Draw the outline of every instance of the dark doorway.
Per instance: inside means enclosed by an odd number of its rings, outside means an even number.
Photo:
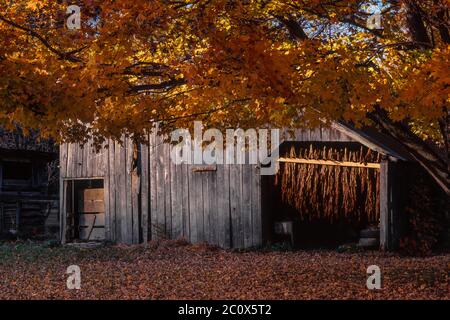
[[[289,142],[282,145],[280,149],[280,170],[276,176],[266,178],[263,184],[263,197],[269,198],[270,222],[271,228],[269,236],[275,242],[289,240],[296,248],[333,248],[342,244],[359,242],[362,230],[368,228],[378,228],[379,220],[379,171],[375,168],[379,165],[380,155],[357,143],[341,142]],[[285,225],[287,232],[279,226]]]
[[[68,241],[105,241],[105,217],[104,194],[104,188],[103,179],[87,179],[85,180],[70,180],[66,181],[67,199],[66,203],[67,213],[67,232],[66,237]]]

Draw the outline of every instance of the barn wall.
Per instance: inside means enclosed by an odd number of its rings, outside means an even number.
[[[170,146],[158,136],[152,133],[149,137],[149,145],[140,145],[139,150],[139,167],[133,168],[133,152],[131,140],[125,139],[123,145],[112,141],[107,141],[108,148],[102,148],[98,154],[87,144],[83,147],[77,144],[63,144],[60,149],[61,173],[61,187],[64,180],[73,179],[104,178],[104,196],[106,216],[106,239],[122,243],[137,243],[151,239],[166,238],[176,239],[183,238],[194,243],[203,241],[223,247],[246,248],[263,245],[263,212],[261,202],[261,178],[258,165],[217,165],[204,172],[198,165],[174,164],[170,159]],[[347,137],[335,129],[322,129],[312,130],[296,130],[294,137],[291,136],[285,140],[310,141],[352,141]],[[68,192],[63,187],[60,194],[64,204]],[[65,212],[64,205],[61,205],[61,212]]]
[[[149,145],[140,145],[139,168],[133,168],[133,152],[131,140],[124,139],[124,144],[108,141],[108,148],[100,150],[98,154],[87,145],[83,147],[76,144],[65,144],[61,146],[60,156],[61,162],[61,187],[66,180],[75,179],[104,178],[104,196],[106,216],[106,239],[122,243],[138,243],[145,240],[165,238],[175,239],[182,238],[194,243],[205,242],[223,247],[231,247],[240,248],[258,246],[262,245],[260,182],[259,168],[254,165],[216,165],[213,171],[197,171],[198,165],[174,165],[170,159],[170,146],[162,141],[162,138],[153,134],[149,138]],[[69,192],[63,188],[61,195],[63,204]],[[65,212],[64,204],[60,212]]]
[[[101,178],[104,182],[105,226],[105,235],[107,240],[114,241],[121,243],[139,243],[140,227],[139,229],[138,193],[139,181],[136,170],[132,170],[133,149],[131,141],[125,139],[122,145],[117,142],[109,141],[97,152],[87,144],[83,147],[77,144],[63,144],[60,149],[60,153],[61,187],[60,196],[62,200],[60,209],[63,215],[67,214],[64,204],[70,195],[67,189],[65,181],[73,179],[86,179]],[[62,219],[61,231],[65,230],[64,219]]]
[[[149,136],[150,145],[141,147],[142,170],[141,181],[142,194],[141,203],[142,213],[144,217],[148,215],[148,237],[152,239],[166,237],[174,239],[179,238],[184,238],[194,243],[203,241],[223,247],[246,248],[262,245],[260,173],[258,167],[254,165],[225,165],[205,166],[181,164],[177,165],[170,160],[170,146],[162,141],[161,137],[154,135]]]

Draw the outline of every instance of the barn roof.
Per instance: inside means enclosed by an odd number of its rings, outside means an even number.
[[[372,127],[357,128],[353,126],[339,122],[332,123],[332,128],[341,132],[348,136],[352,139],[379,153],[404,161],[413,161],[414,159],[412,155],[408,152],[404,146],[394,139]]]
[[[52,154],[57,153],[57,148],[53,141],[46,139],[40,139],[39,132],[35,130],[30,132],[29,135],[24,135],[20,128],[14,131],[9,131],[5,129],[0,127],[0,150],[11,152],[15,151],[20,152],[27,152],[50,153]]]

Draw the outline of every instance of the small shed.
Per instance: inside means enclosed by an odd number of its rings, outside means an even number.
[[[89,144],[64,144],[60,146],[60,186],[61,242],[100,240],[129,244],[145,242],[151,239],[168,238],[172,239],[183,238],[191,242],[206,242],[226,248],[244,248],[259,247],[272,239],[278,212],[274,205],[275,177],[260,176],[260,165],[242,164],[224,164],[208,165],[174,164],[170,159],[170,146],[162,137],[153,133],[148,136],[149,143],[134,147],[130,139],[124,138],[121,143],[110,140],[106,141],[102,149],[97,152]],[[330,127],[307,130],[295,130],[293,137],[284,140],[282,147],[297,142],[306,146],[339,144],[345,148],[349,145],[371,151],[378,156],[379,162],[371,163],[369,169],[378,171],[379,201],[374,204],[377,208],[381,247],[385,249],[394,249],[398,241],[400,226],[402,184],[397,175],[408,165],[412,163],[410,156],[399,144],[373,129],[357,129],[336,122]],[[368,168],[364,161],[356,160],[338,161],[334,159],[324,159],[306,162],[298,157],[294,159],[280,153],[279,162],[298,162],[304,165],[361,167]]]
[[[34,131],[25,136],[19,127],[16,131],[7,131],[0,127],[0,235],[8,237],[32,237],[41,236],[47,233],[58,233],[59,228],[58,183],[58,169],[57,164],[58,154],[57,147],[49,140],[39,140],[39,133]]]

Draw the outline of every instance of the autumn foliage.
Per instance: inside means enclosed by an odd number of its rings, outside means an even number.
[[[341,120],[358,124],[375,124],[405,145],[448,194],[448,156],[441,157],[422,142],[429,140],[448,151],[449,113],[449,45],[448,0],[330,1],[227,0],[145,1],[112,0],[100,1],[95,0],[75,1],[81,8],[81,29],[69,30],[65,27],[67,2],[50,0],[0,1],[0,124],[10,127],[18,122],[25,128],[39,128],[43,135],[66,141],[83,141],[92,135],[98,143],[105,137],[121,138],[125,133],[138,140],[158,122],[163,130],[191,125],[193,119],[199,119],[217,128],[271,126],[288,127],[312,127],[331,120]],[[381,15],[381,30],[367,26],[367,20],[375,11]]]
[[[2,75],[0,85],[1,122],[7,124],[16,121],[63,139],[80,138],[89,131],[119,137],[123,131],[139,134],[158,120],[173,125],[192,120],[192,115],[204,115],[214,125],[257,125],[268,124],[295,126],[299,123],[315,125],[319,117],[360,121],[377,105],[385,109],[393,120],[409,119],[422,135],[435,137],[448,100],[448,45],[440,36],[439,27],[446,22],[439,13],[446,10],[447,1],[421,1],[421,10],[425,10],[433,31],[433,46],[416,42],[404,31],[405,9],[410,1],[383,1],[383,30],[369,30],[365,23],[371,1],[272,1],[253,0],[249,1],[79,1],[82,11],[82,29],[69,31],[65,26],[67,2],[61,1],[2,1],[0,9],[0,71]]]
[[[150,242],[148,246],[110,246],[93,249],[79,249],[67,247],[49,248],[42,244],[24,243],[0,244],[0,299],[204,299],[255,299],[259,300],[304,299],[441,299],[446,300],[450,299],[448,268],[448,254],[418,259],[374,252],[358,253],[339,253],[331,251],[298,251],[236,252],[221,250],[203,245],[184,245],[179,241]],[[368,290],[366,286],[368,265],[379,265],[383,273],[381,290]],[[66,268],[73,263],[81,267],[81,290],[68,290],[66,286],[67,277]]]

